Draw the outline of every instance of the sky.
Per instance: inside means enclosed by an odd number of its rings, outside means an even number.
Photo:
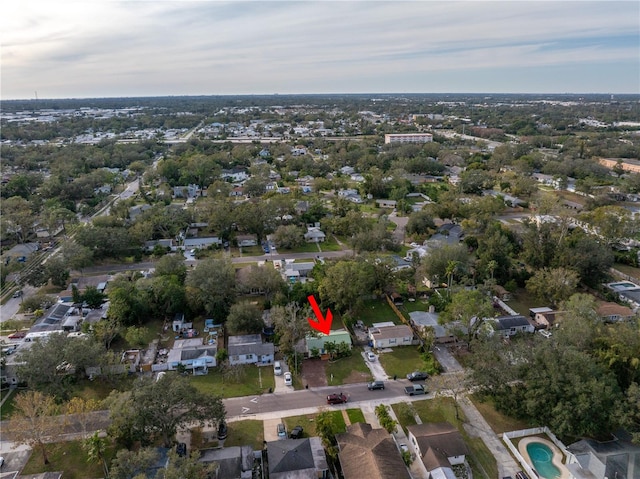
[[[0,98],[5,99],[121,97],[141,96],[267,94],[352,93],[640,93],[640,1],[465,1],[354,1],[322,0],[289,1],[141,0],[22,0],[2,3],[0,7]]]

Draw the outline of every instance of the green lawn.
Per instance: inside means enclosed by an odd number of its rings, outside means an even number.
[[[415,401],[412,403],[423,423],[430,422],[448,422],[456,426],[462,435],[471,452],[467,457],[473,471],[474,477],[483,477],[487,479],[498,477],[498,470],[495,458],[483,442],[479,437],[471,437],[464,428],[463,424],[466,420],[461,409],[457,410],[461,421],[456,420],[456,410],[453,399],[448,397],[439,397],[431,400],[425,400]]]
[[[260,246],[253,246],[249,247],[244,247],[240,248],[241,250],[241,255],[239,256],[260,256],[265,254],[263,248]]]
[[[512,296],[512,299],[506,303],[508,306],[520,314],[527,316],[529,315],[529,309],[535,307],[549,306],[538,300],[533,297],[523,288],[519,288]]]
[[[317,243],[306,243],[300,246],[290,249],[277,249],[279,254],[286,253],[320,253]]]
[[[343,249],[337,241],[333,235],[329,235],[328,237],[327,235],[325,242],[323,242],[319,244],[322,251],[340,251]]]
[[[396,403],[391,406],[400,424],[405,431],[407,426],[417,424],[414,416],[415,410],[412,405],[412,403]]]
[[[482,402],[478,397],[472,395],[469,397],[473,403],[496,434],[501,434],[505,432],[529,428],[533,426],[523,421],[506,416],[495,409],[493,403],[489,401]]]
[[[303,437],[309,437],[317,435],[315,427],[315,419],[318,414],[313,414],[297,416],[294,416],[283,418],[287,431],[291,431],[294,427],[299,425],[303,427]],[[332,421],[339,432],[346,432],[346,425],[341,410],[326,410],[332,416]],[[360,411],[359,409],[351,411]]]
[[[259,395],[266,392],[271,388],[275,388],[275,381],[272,367],[259,367],[252,365],[246,365],[242,366],[243,376],[239,379],[225,379],[218,368],[209,369],[209,374],[202,376],[189,376],[193,384],[202,392],[213,395],[219,395],[226,398],[255,395]]]
[[[3,389],[1,392],[0,398],[3,399],[7,396],[7,398],[2,405],[0,412],[0,420],[7,420],[13,412],[14,408],[13,400],[15,396],[18,391],[17,389]]]
[[[619,263],[615,263],[614,268],[625,274],[630,276],[634,278],[636,278],[636,280],[640,280],[640,268],[636,268],[631,266]]]
[[[351,423],[352,424],[360,422],[362,423],[366,423],[366,421],[364,415],[361,410],[362,409],[356,408],[352,408],[354,409],[347,409],[346,412],[349,419]]]
[[[338,359],[332,362],[328,362],[326,369],[327,379],[328,385],[339,385],[358,382],[364,382],[372,380],[371,372],[366,365],[361,354],[361,348],[353,348],[351,356]],[[333,379],[330,378],[333,374]]]
[[[403,305],[398,308],[409,319],[409,312],[420,311],[429,311],[429,306],[428,301],[418,299],[418,300],[412,302],[410,301],[404,301]]]
[[[424,368],[424,364],[417,347],[412,346],[395,347],[392,352],[379,354],[378,358],[387,373],[391,377],[396,376],[399,378],[403,378],[411,372]]]
[[[113,378],[114,379],[101,378],[91,381],[87,379],[79,381],[72,386],[70,393],[70,397],[78,396],[86,400],[92,399],[101,401],[107,397],[114,390],[123,391],[130,390],[134,382],[137,378],[135,375],[124,375]]]
[[[263,446],[264,436],[264,428],[263,421],[255,420],[243,420],[241,421],[231,422],[227,424],[228,428],[228,435],[225,441],[225,447],[236,446],[251,445],[254,450],[261,450]]]
[[[51,444],[47,444],[47,450],[49,461],[48,465],[43,464],[42,454],[38,451],[34,451],[30,456],[27,463],[21,473],[23,475],[38,474],[46,472],[64,471],[64,479],[83,479],[104,478],[104,471],[102,465],[98,463],[92,463],[88,462],[86,453],[82,447],[80,441],[66,441]],[[107,447],[105,456],[109,465],[117,450],[115,444]]]
[[[374,323],[391,321],[396,324],[400,324],[400,320],[390,307],[385,299],[379,300],[366,300],[355,316],[356,320],[361,320],[367,326],[372,326]]]

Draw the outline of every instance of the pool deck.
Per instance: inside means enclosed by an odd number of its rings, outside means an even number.
[[[563,454],[553,442],[538,436],[530,436],[528,437],[523,437],[518,443],[518,450],[523,458],[526,460],[530,467],[534,469],[532,461],[527,451],[526,446],[532,442],[536,442],[544,444],[551,449],[553,454],[552,463],[554,465],[560,470],[560,479],[569,479],[572,477],[569,471],[562,462]]]

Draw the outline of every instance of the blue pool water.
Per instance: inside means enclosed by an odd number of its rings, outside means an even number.
[[[526,445],[526,449],[534,468],[543,479],[555,479],[560,477],[560,470],[552,463],[553,453],[547,445],[537,442],[532,442]]]

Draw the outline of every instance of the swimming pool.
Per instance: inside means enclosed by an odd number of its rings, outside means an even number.
[[[553,453],[551,449],[545,444],[533,440],[526,445],[526,450],[534,468],[543,479],[555,479],[561,477],[561,471],[552,463]]]

